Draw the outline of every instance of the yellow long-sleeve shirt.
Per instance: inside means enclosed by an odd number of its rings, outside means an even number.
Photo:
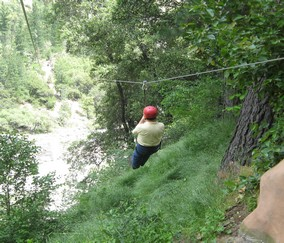
[[[160,122],[157,122],[147,121],[142,124],[138,124],[132,132],[135,135],[137,135],[137,141],[140,145],[150,147],[159,145],[161,141],[162,137],[164,133],[164,124]]]

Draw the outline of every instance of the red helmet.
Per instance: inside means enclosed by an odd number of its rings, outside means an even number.
[[[156,117],[158,113],[158,111],[156,107],[152,106],[148,106],[144,108],[143,112],[144,116],[147,120],[149,118],[151,119],[156,118]]]

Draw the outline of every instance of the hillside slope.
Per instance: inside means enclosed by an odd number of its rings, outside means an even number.
[[[65,231],[53,236],[49,242],[170,242],[175,241],[185,242],[206,241],[216,239],[217,234],[226,231],[221,222],[224,221],[226,204],[223,184],[217,178],[217,172],[232,131],[232,123],[227,121],[219,121],[195,130],[185,136],[175,144],[165,147],[151,158],[143,168],[133,171],[128,165],[127,157],[132,151],[119,151],[113,164],[105,170],[91,176],[92,185],[86,193],[79,196],[77,205],[66,213]]]

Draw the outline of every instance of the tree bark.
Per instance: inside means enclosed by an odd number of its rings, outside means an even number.
[[[116,82],[119,93],[121,106],[121,121],[124,129],[127,135],[129,132],[129,128],[127,123],[125,114],[126,114],[125,110],[126,108],[127,102],[125,98],[122,86],[120,82]]]
[[[230,165],[233,163],[239,163],[244,166],[250,164],[253,149],[258,146],[258,141],[262,136],[265,131],[268,130],[272,123],[273,117],[272,109],[269,104],[269,95],[261,99],[259,93],[261,92],[264,79],[265,78],[261,78],[257,84],[253,85],[249,88],[248,93],[245,98],[242,107],[240,115],[238,119],[234,134],[226,151],[221,163],[221,169],[226,169],[228,165]],[[253,124],[260,125],[264,123],[268,124],[258,129],[252,129]]]

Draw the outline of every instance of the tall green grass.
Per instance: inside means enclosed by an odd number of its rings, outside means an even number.
[[[192,131],[178,142],[163,149],[151,157],[144,167],[135,170],[129,169],[127,159],[117,159],[115,163],[97,176],[98,180],[97,184],[79,198],[78,204],[72,209],[73,217],[66,226],[66,231],[51,237],[50,242],[145,242],[176,242],[183,241],[188,242],[207,241],[214,240],[217,234],[224,230],[220,223],[223,219],[225,207],[223,188],[217,177],[217,172],[232,130],[232,124],[228,122],[214,122],[214,123]],[[133,151],[125,151],[125,155],[129,154]]]

